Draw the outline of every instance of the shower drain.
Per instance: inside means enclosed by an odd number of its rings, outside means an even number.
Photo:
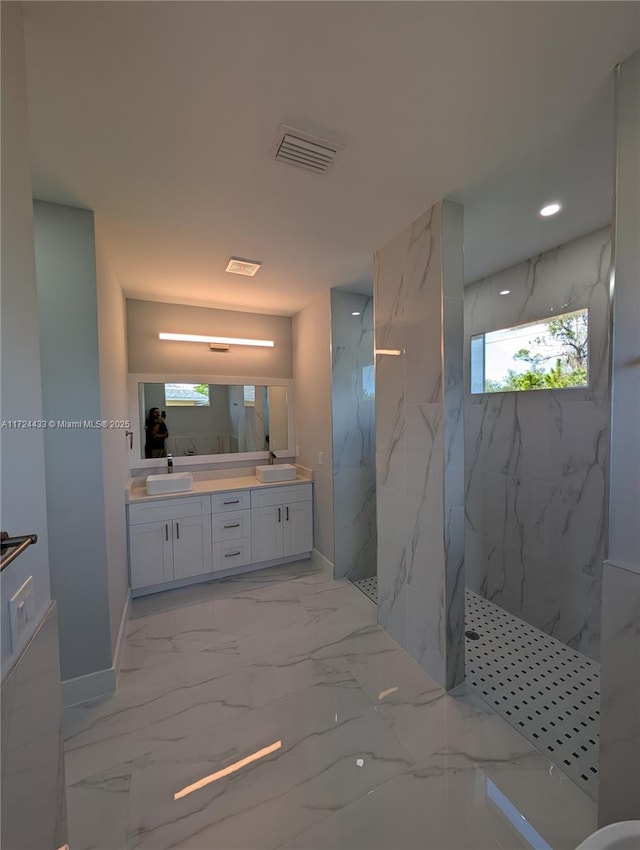
[[[599,696],[599,665],[593,661],[472,592],[466,591],[466,629],[479,634],[479,640],[465,640],[466,674],[467,683],[487,702],[543,754],[593,798],[597,797],[598,776]]]
[[[354,581],[353,584],[357,587],[369,598],[375,603],[377,604],[378,600],[378,587],[377,576],[367,578]]]

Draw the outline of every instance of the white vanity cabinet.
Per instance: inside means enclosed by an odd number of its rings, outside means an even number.
[[[251,495],[252,533],[251,537],[253,562],[261,562],[310,552],[313,546],[312,484],[300,484],[292,486],[261,490],[252,490]]]
[[[136,589],[192,577],[212,572],[211,496],[198,496],[129,505],[129,540],[131,583],[132,589]]]
[[[213,571],[227,570],[234,567],[252,564],[251,537],[251,490],[241,490],[219,493],[212,496]]]
[[[155,498],[134,494],[128,505],[128,523],[131,588],[135,596],[206,580],[218,575],[225,576],[309,555],[313,547],[312,483],[306,480],[289,484],[262,484],[252,487],[244,477],[242,486],[234,487],[233,479],[224,480],[224,491],[216,480],[212,482],[212,489],[199,494]]]

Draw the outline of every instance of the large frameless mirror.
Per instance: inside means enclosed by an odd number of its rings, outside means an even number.
[[[232,459],[239,456],[251,457],[270,452],[290,456],[291,438],[290,382],[283,381],[281,385],[258,383],[252,380],[228,382],[224,379],[198,378],[188,380],[184,377],[168,376],[163,380],[144,380],[145,376],[131,376],[130,394],[135,397],[136,418],[138,427],[134,448],[135,457],[144,462],[164,457],[170,452],[176,459],[203,458],[214,455],[216,459]]]

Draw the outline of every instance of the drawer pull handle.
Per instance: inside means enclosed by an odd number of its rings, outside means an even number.
[[[225,524],[224,527],[225,529],[230,528],[235,528],[240,527],[240,523],[235,523],[231,524]]]
[[[240,500],[238,498],[237,500],[233,500],[225,501],[223,503],[224,505],[239,504],[240,502]]]
[[[285,509],[286,513],[286,521],[289,521],[289,508],[287,505]]]
[[[180,539],[179,523],[177,521],[176,523],[177,539]]]
[[[281,508],[278,508],[278,523],[282,522],[281,521]]]
[[[237,556],[241,554],[241,551],[238,550],[238,551],[227,553],[225,554],[225,558],[227,558]]]
[[[165,539],[168,543],[169,537],[168,528],[168,524],[165,524]]]

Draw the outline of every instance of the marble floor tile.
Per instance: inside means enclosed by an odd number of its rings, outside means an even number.
[[[118,693],[106,701],[67,710],[65,720],[69,816],[73,850],[96,848],[181,848],[231,850],[402,848],[572,848],[595,828],[595,805],[504,721],[463,688],[448,695],[376,624],[376,606],[347,581],[336,581],[306,561],[134,602]],[[532,828],[547,844],[531,842]]]
[[[69,845],[74,850],[124,850],[126,846],[126,827],[129,803],[131,778],[131,763],[124,763],[115,768],[86,778],[75,784],[67,786]]]

